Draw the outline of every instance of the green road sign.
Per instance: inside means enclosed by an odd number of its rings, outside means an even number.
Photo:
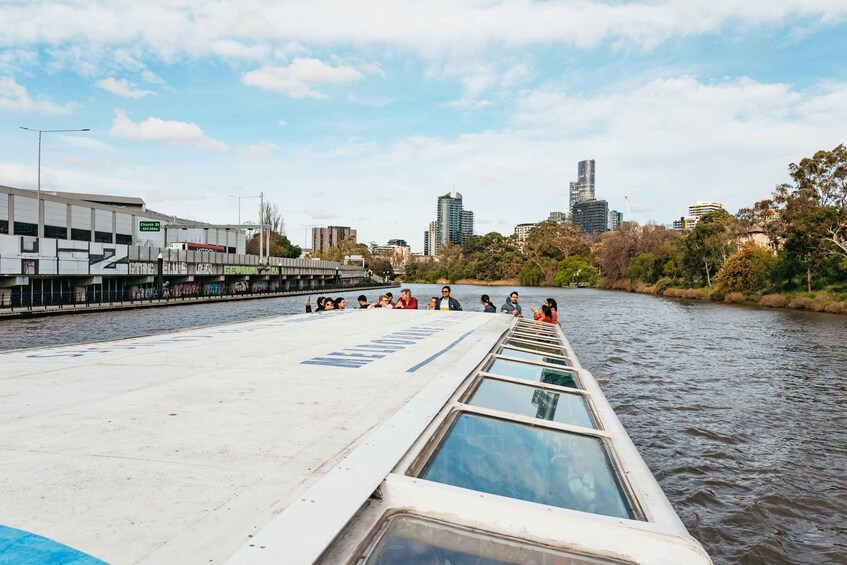
[[[139,232],[157,232],[161,231],[161,225],[159,221],[139,221]]]

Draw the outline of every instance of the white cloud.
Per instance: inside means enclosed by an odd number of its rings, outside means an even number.
[[[246,145],[241,148],[241,152],[246,156],[250,158],[257,159],[264,158],[275,152],[279,151],[280,147],[276,144],[269,142],[261,142],[257,144]]]
[[[137,89],[134,83],[126,79],[116,79],[110,77],[96,82],[97,87],[119,96],[137,99],[156,93],[152,91]]]
[[[466,98],[463,98],[446,103],[446,106],[463,110],[477,110],[485,108],[492,105],[494,103],[489,100],[477,100]]]
[[[532,2],[525,0],[482,2],[478,0],[373,0],[365,10],[360,4],[343,0],[317,0],[307,3],[284,3],[271,0],[245,0],[235,3],[174,2],[167,0],[140,2],[91,2],[82,4],[74,0],[55,0],[51,2],[7,2],[0,10],[0,20],[4,21],[4,47],[13,48],[37,45],[55,45],[53,56],[63,56],[73,44],[85,45],[76,56],[81,64],[108,62],[115,48],[127,47],[132,59],[148,53],[165,62],[208,56],[255,60],[275,56],[305,56],[305,45],[351,44],[363,47],[379,44],[397,46],[425,54],[473,50],[491,45],[522,46],[558,44],[589,48],[608,42],[622,48],[651,49],[669,39],[718,33],[730,26],[745,28],[785,24],[832,25],[847,18],[847,4],[841,0],[649,0],[612,3],[600,0],[585,0],[578,2]]]
[[[62,105],[51,102],[47,100],[33,100],[24,86],[19,84],[12,77],[0,77],[0,107],[9,110],[23,112],[34,112],[44,114],[70,114],[73,110],[75,104],[66,104]]]
[[[284,67],[274,66],[266,66],[254,71],[245,73],[241,78],[244,84],[286,94],[297,99],[309,98],[318,99],[324,99],[328,96],[314,88],[321,85],[343,85],[358,81],[363,78],[363,74],[351,66],[343,66],[335,67],[328,65],[317,59],[296,59],[289,65]]]
[[[197,124],[189,122],[171,121],[150,117],[143,121],[136,123],[129,119],[123,110],[115,110],[115,118],[109,133],[113,136],[126,139],[149,141],[165,141],[219,150],[227,150],[227,146],[222,142],[209,138]]]
[[[159,76],[155,73],[146,69],[141,72],[141,78],[146,82],[152,84],[165,84],[165,81]]]
[[[288,125],[288,123],[287,121],[283,119],[279,119],[277,123],[279,126],[284,127]]]

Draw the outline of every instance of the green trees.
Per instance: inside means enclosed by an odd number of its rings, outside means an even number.
[[[555,280],[556,286],[564,287],[569,286],[595,286],[600,277],[599,272],[584,259],[575,255],[564,258],[558,265],[558,271]]]
[[[729,227],[734,218],[722,208],[703,215],[685,239],[684,254],[683,260],[692,281],[703,274],[706,286],[712,286],[711,277],[719,270],[730,254],[734,251],[735,241]]]

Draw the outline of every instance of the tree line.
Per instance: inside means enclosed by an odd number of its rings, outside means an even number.
[[[515,237],[493,233],[471,237],[464,245],[443,245],[437,260],[407,264],[404,279],[409,282],[457,281],[465,278],[482,281],[515,280],[526,286],[600,286],[612,288],[646,287],[659,295],[671,288],[698,289],[719,294],[738,293],[772,293],[826,289],[847,290],[847,148],[841,145],[830,151],[823,150],[788,167],[791,182],[777,186],[770,197],[732,215],[722,209],[703,215],[690,232],[684,233],[659,226],[624,222],[618,229],[595,236],[581,234],[575,225],[544,221],[531,230],[523,247]]]

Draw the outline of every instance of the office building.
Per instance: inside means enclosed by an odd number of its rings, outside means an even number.
[[[580,227],[581,232],[587,234],[594,234],[604,232],[608,230],[609,211],[607,201],[600,199],[581,201],[575,205],[573,211],[573,223]]]
[[[357,234],[356,230],[345,226],[329,226],[324,228],[312,228],[312,249],[316,252],[325,252],[334,246],[339,246],[340,242],[351,237],[355,243]]]
[[[387,243],[388,246],[404,247],[408,247],[408,243],[403,239],[389,239]]]

